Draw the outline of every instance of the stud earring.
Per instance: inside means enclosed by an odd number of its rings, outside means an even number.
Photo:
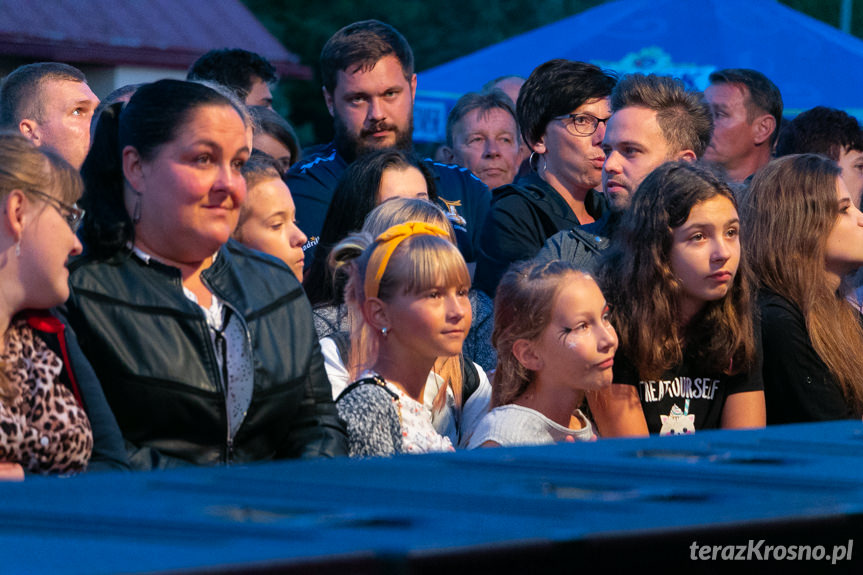
[[[384,327],[380,330],[383,337],[387,337],[387,336],[389,332],[389,328],[388,327]]]

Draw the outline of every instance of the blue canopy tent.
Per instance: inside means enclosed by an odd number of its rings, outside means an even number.
[[[555,57],[591,62],[619,73],[637,72],[667,74],[679,77],[692,87],[703,89],[707,86],[709,73],[718,68],[754,68],[766,74],[781,89],[787,113],[792,115],[817,105],[840,108],[863,119],[863,41],[772,0],[621,0],[605,4],[420,73],[415,110],[415,141],[444,141],[446,115],[460,95],[481,89],[483,83],[501,76],[516,74],[526,77],[538,65]]]

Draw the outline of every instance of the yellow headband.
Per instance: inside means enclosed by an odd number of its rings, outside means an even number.
[[[378,236],[375,241],[376,245],[367,265],[364,285],[366,298],[377,297],[381,279],[394,250],[407,238],[413,235],[432,235],[449,240],[449,234],[439,227],[428,223],[414,221],[392,226]]]

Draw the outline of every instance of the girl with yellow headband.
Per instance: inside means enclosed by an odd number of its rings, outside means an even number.
[[[352,363],[361,366],[359,378],[342,392],[337,401],[338,413],[348,426],[350,455],[365,456],[453,450],[452,443],[432,426],[432,413],[422,402],[428,376],[439,357],[458,356],[471,324],[471,310],[468,295],[470,277],[464,260],[443,229],[423,222],[410,222],[391,227],[372,241],[370,236],[361,234],[350,237],[333,249],[335,253],[363,250],[348,266],[349,279],[345,289],[346,301],[357,315],[352,336]],[[443,386],[433,409],[444,406],[446,390]]]

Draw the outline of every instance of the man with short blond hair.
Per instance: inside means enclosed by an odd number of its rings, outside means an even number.
[[[521,156],[521,142],[515,111],[508,95],[496,89],[481,93],[468,93],[461,97],[449,114],[446,129],[447,144],[441,150],[444,160],[467,168],[491,189],[514,182],[518,172]]]
[[[67,64],[52,62],[42,62],[20,66],[7,76],[0,87],[0,128],[19,131],[37,146],[45,146],[54,150],[76,168],[80,168],[89,150],[90,140],[90,123],[99,100],[87,84],[84,74],[76,68]]]

